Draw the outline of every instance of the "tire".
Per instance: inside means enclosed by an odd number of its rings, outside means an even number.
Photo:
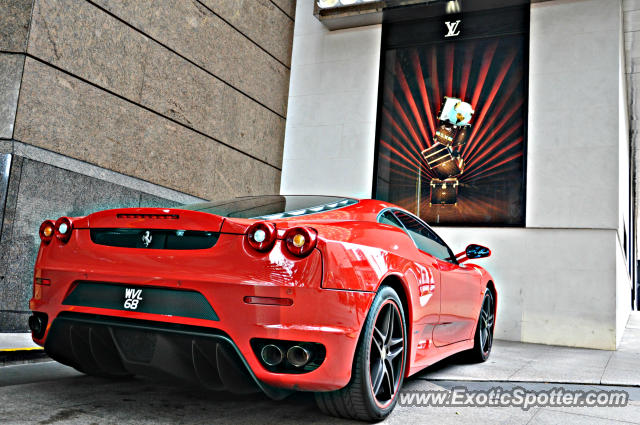
[[[364,324],[355,354],[351,380],[347,386],[337,391],[316,393],[315,398],[319,407],[325,414],[350,419],[355,419],[372,422],[377,422],[386,418],[394,408],[397,402],[397,396],[402,386],[405,372],[407,346],[406,323],[402,304],[397,294],[391,287],[382,286],[375,297]]]
[[[474,347],[467,352],[467,359],[472,362],[477,363],[485,362],[489,357],[492,346],[495,322],[494,305],[494,298],[491,291],[488,287],[485,291],[474,338]]]

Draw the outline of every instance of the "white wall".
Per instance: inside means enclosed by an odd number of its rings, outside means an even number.
[[[346,195],[370,198],[373,175],[374,148],[381,32],[381,25],[329,32],[313,15],[313,0],[302,0],[297,2],[290,81],[288,112],[286,126],[281,187],[281,194],[305,193]]]
[[[437,229],[457,252],[472,242],[488,244],[494,255],[481,263],[494,275],[499,293],[499,317],[496,329],[497,337],[517,341],[611,349],[615,348],[628,314],[630,284],[621,244],[623,215],[627,214],[628,167],[625,148],[627,142],[621,66],[621,5],[619,0],[555,0],[531,5],[526,228],[443,228]],[[380,41],[380,26],[329,32],[312,16],[311,1],[299,1],[295,27],[290,92],[281,193],[319,193],[369,197],[372,182]]]

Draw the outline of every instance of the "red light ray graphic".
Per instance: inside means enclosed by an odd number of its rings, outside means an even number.
[[[413,168],[406,164],[384,153],[381,153],[381,157],[382,157],[390,162],[407,170],[413,173],[414,173],[414,177],[417,173],[417,168]]]
[[[414,127],[406,113],[404,109],[396,97],[392,95],[392,99],[395,110],[400,116],[400,118],[405,127],[409,132],[413,140],[419,148],[420,151],[426,147],[423,142],[418,135]],[[430,143],[427,142],[427,147]]]
[[[517,77],[510,78],[510,82],[500,97],[502,99],[492,111],[491,116],[488,122],[484,123],[482,131],[476,136],[480,139],[483,138],[487,131],[493,128],[493,123],[499,118],[503,117],[502,111],[509,102],[516,102],[515,104],[519,106],[524,103],[524,99],[520,96],[514,96],[516,89],[522,82],[521,80],[522,76],[520,75]],[[469,152],[469,157],[471,157],[472,152]]]
[[[468,181],[476,183],[483,180],[492,179],[490,178],[496,179],[500,174],[504,174],[518,169],[519,168],[518,164],[511,163],[509,166],[498,169],[491,172],[483,175],[477,178],[473,178]]]
[[[462,70],[460,88],[460,98],[465,100],[466,96],[466,92],[469,81],[470,74],[473,58],[473,44],[466,50],[464,60],[462,67]]]
[[[493,57],[497,48],[497,42],[493,43],[485,50],[480,71],[478,78],[476,82],[476,87],[472,99],[471,104],[474,109],[476,109],[478,104],[478,100],[482,91]]]
[[[401,137],[405,143],[400,143],[401,147],[411,149],[412,152],[419,157],[421,154],[418,147],[415,142],[412,142],[411,140],[387,110],[384,110],[383,113],[386,119]],[[390,134],[394,133],[388,128],[383,128],[383,132]]]
[[[437,62],[437,56],[436,47],[432,46],[430,50],[429,56],[429,77],[432,84],[434,97],[433,101],[439,102],[441,98],[440,89],[440,82],[438,77]],[[438,107],[437,103],[434,110],[438,111]]]
[[[435,124],[432,111],[430,106],[423,75],[417,50],[413,50],[412,58],[412,62],[419,91],[423,105],[425,110],[425,114],[427,118],[431,132],[431,134],[435,134]]]
[[[476,176],[482,175],[482,174],[491,170],[507,163],[522,156],[524,152],[519,152],[503,160],[484,169],[476,171],[475,177]],[[465,180],[469,180],[473,178],[474,176],[474,175],[470,175],[465,177]]]
[[[485,149],[482,154],[467,163],[467,172],[473,171],[473,166],[483,158],[493,152],[497,148],[506,140],[517,130],[522,126],[522,122],[515,122],[509,129],[505,130],[503,134],[499,139],[495,140],[495,143],[491,145],[491,148]],[[522,141],[520,137],[519,141]],[[481,169],[482,165],[479,166]]]
[[[385,147],[398,156],[405,160],[407,164],[412,164],[415,168],[413,169],[416,169],[421,168],[421,164],[417,163],[413,160],[408,158],[395,148],[391,145],[386,142],[382,139],[381,138],[380,143],[380,144]]]
[[[482,124],[491,105],[497,94],[499,89],[503,82],[509,70],[517,52],[513,51],[506,59],[502,65],[480,114],[477,120],[474,120],[474,124],[472,133],[463,151],[472,151],[474,146],[474,138],[480,128],[482,128]],[[476,103],[471,103],[475,107]]]
[[[469,164],[479,152],[483,152],[483,149],[488,148],[496,135],[501,132],[504,127],[515,114],[520,111],[520,109],[524,102],[524,99],[519,99],[512,105],[510,110],[499,123],[494,126],[495,117],[489,122],[487,124],[481,134],[477,136],[478,143],[477,147],[473,151],[469,151],[465,157],[465,159]],[[493,129],[489,135],[485,138],[485,135],[489,129]]]
[[[414,163],[421,166],[423,164],[423,160],[415,149],[410,149],[411,146],[408,139],[405,139],[404,142],[397,137],[388,129],[383,129],[384,136],[382,137],[386,137],[392,141],[392,145],[400,148],[405,154],[409,156]]]
[[[446,48],[445,61],[446,65],[445,66],[446,71],[445,94],[446,96],[451,97],[453,96],[452,91],[453,93],[453,82],[454,60],[454,44],[449,44]]]
[[[419,157],[417,157],[402,143],[392,134],[390,134],[391,139],[394,143],[395,146],[398,146],[406,152],[413,160],[411,161],[417,168],[421,168],[423,174],[433,178],[436,176],[424,165],[424,160]],[[393,149],[394,153],[396,150],[394,147]],[[381,142],[382,144],[382,139]]]
[[[406,100],[413,114],[414,118],[417,123],[421,133],[427,146],[429,145],[429,137],[426,130],[421,116],[419,112],[416,104],[412,94],[407,83],[404,73],[400,66],[398,62],[396,65],[396,73]]]

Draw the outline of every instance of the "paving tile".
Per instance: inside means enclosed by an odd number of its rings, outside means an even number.
[[[602,384],[613,385],[629,385],[640,386],[640,352],[625,352],[619,351],[613,353],[602,376],[601,381]]]
[[[509,377],[510,380],[534,382],[569,382],[599,384],[607,363],[613,352],[602,350],[595,350],[559,347],[554,347],[525,366]]]

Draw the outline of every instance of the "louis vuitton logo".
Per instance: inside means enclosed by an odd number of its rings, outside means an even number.
[[[448,31],[445,37],[450,37],[457,36],[460,34],[459,25],[461,22],[461,20],[458,20],[454,21],[446,21],[445,24],[447,28]]]

